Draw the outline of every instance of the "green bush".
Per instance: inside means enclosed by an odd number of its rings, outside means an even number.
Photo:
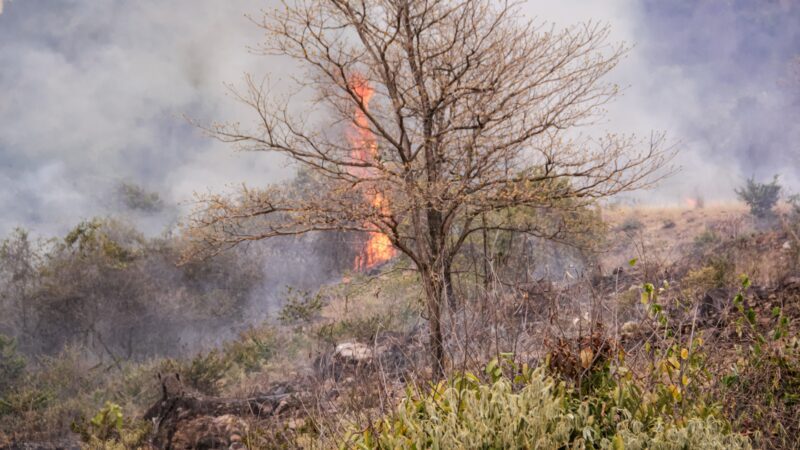
[[[697,247],[705,247],[711,245],[716,244],[720,242],[720,238],[714,230],[708,228],[696,236],[694,240],[694,245]]]
[[[81,434],[84,441],[88,441],[91,436],[101,440],[108,440],[120,437],[123,425],[123,414],[120,406],[111,402],[106,402],[105,406],[90,420],[82,427],[79,425],[74,425],[73,430]]]
[[[109,450],[139,448],[145,448],[150,425],[141,421],[130,421],[126,419],[120,405],[107,401],[103,408],[99,411],[89,420],[81,420],[73,422],[71,429],[79,435],[88,448]]]
[[[261,369],[264,363],[272,359],[278,346],[278,336],[274,328],[264,326],[257,328],[251,328],[241,334],[237,340],[230,342],[225,345],[225,351],[226,357],[239,366],[246,372],[252,372]]]
[[[0,399],[21,379],[24,374],[25,368],[25,359],[17,353],[15,340],[4,335],[0,334]]]
[[[208,395],[216,395],[220,393],[221,382],[226,376],[232,365],[231,361],[217,350],[213,350],[205,354],[201,354],[192,359],[189,363],[184,365],[179,371],[183,380],[188,386]]]
[[[778,183],[778,176],[776,175],[770,183],[763,183],[757,182],[752,178],[748,179],[743,187],[737,188],[735,191],[740,200],[744,201],[749,207],[752,215],[759,218],[764,218],[772,216],[774,207],[779,198],[782,187]]]
[[[323,307],[322,295],[319,292],[313,296],[310,292],[296,290],[290,287],[288,290],[284,306],[280,311],[278,315],[279,321],[284,324],[292,324],[300,322],[309,322],[317,316]]]
[[[41,411],[49,406],[53,401],[53,396],[50,391],[36,387],[30,386],[26,386],[10,391],[0,399],[0,417],[6,415],[15,415],[20,416],[27,412]]]
[[[725,407],[725,412],[738,427],[753,434],[757,443],[766,448],[797,448],[797,438],[800,433],[800,342],[790,326],[791,319],[776,305],[769,313],[767,318],[762,310],[747,306],[745,300],[750,283],[749,277],[743,276],[740,291],[734,299],[733,304],[739,316],[734,323],[738,337],[749,344],[749,348],[739,348],[739,357],[728,373],[721,377],[721,391],[719,395]]]
[[[370,342],[374,340],[377,334],[381,331],[393,330],[396,321],[394,317],[389,314],[384,314],[376,313],[371,315],[363,316],[348,317],[336,322],[325,324],[318,328],[316,334],[317,338],[324,342],[335,344],[341,342],[346,339],[354,339],[360,342]]]
[[[157,192],[152,192],[136,184],[128,182],[121,182],[117,187],[116,194],[121,204],[129,209],[146,213],[158,213],[164,209],[164,203]]]
[[[543,369],[523,370],[513,379],[503,376],[486,384],[470,373],[437,385],[422,397],[409,392],[394,413],[364,430],[352,431],[341,448],[465,448],[488,449],[523,448],[682,449],[726,449],[749,448],[750,444],[744,437],[728,432],[726,423],[714,418],[690,418],[680,425],[659,420],[647,425],[632,418],[630,413],[624,410],[614,412],[615,427],[607,428],[598,424],[603,420],[594,414],[586,401],[576,401],[573,391],[565,389],[564,385],[547,376]],[[496,374],[496,362],[488,372]]]

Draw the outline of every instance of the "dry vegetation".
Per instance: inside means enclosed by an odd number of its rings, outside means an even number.
[[[493,448],[524,447],[535,441],[547,446],[662,448],[681,441],[688,448],[794,448],[798,434],[800,370],[796,338],[800,284],[791,237],[777,218],[768,224],[752,218],[743,207],[731,204],[695,209],[630,208],[606,211],[605,244],[590,256],[522,236],[489,236],[489,278],[483,275],[484,266],[464,258],[453,281],[459,309],[445,318],[447,379],[437,383],[425,356],[424,295],[416,274],[401,257],[369,275],[350,274],[313,292],[288,291],[276,319],[240,333],[240,337],[190,358],[133,360],[98,366],[85,356],[87,349],[73,345],[52,356],[18,355],[7,340],[2,342],[4,380],[0,406],[4,443],[32,442],[109,448],[156,445],[204,440],[218,446],[245,445],[249,448],[426,446],[434,441],[468,447],[478,439]],[[161,392],[157,376],[179,373],[179,389]],[[442,422],[425,419],[452,411],[445,406],[458,399],[459,414]],[[530,427],[516,433],[507,430],[523,416]],[[162,408],[174,401],[186,415],[174,416]],[[488,417],[489,398],[523,409],[494,406]],[[451,441],[450,427],[463,427],[460,441]],[[142,420],[147,409],[160,428]],[[486,420],[479,432],[468,424]],[[525,263],[528,281],[519,272]],[[744,273],[751,275],[747,284],[739,276]]]
[[[615,207],[602,200],[647,185],[664,175],[673,152],[659,135],[646,140],[612,134],[599,140],[578,139],[567,131],[594,121],[618,90],[602,80],[626,52],[607,42],[608,29],[590,23],[556,31],[519,20],[515,3],[470,0],[420,2],[300,1],[266,16],[261,26],[269,35],[263,51],[295,58],[311,70],[298,89],[311,89],[341,130],[319,131],[285,104],[273,104],[267,89],[251,80],[239,99],[255,111],[258,123],[253,131],[235,124],[211,126],[212,135],[250,150],[279,152],[300,168],[294,183],[200,198],[198,208],[178,235],[149,240],[119,221],[97,220],[82,223],[63,238],[33,244],[22,231],[6,240],[2,248],[0,342],[0,445],[16,448],[85,446],[91,448],[796,448],[800,431],[800,363],[797,336],[800,294],[800,199],[775,210],[781,186],[751,181],[737,193],[751,208],[730,204],[668,209]],[[323,266],[323,281],[285,290],[279,306],[266,321],[252,321],[252,302],[272,272],[299,270],[312,258]],[[289,243],[279,251],[256,242],[267,238]],[[140,208],[161,208],[159,197],[145,196]],[[120,195],[142,196],[129,188]]]

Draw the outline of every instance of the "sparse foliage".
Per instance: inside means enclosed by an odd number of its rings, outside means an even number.
[[[751,432],[765,448],[796,448],[800,424],[800,344],[795,334],[790,332],[789,325],[790,319],[781,308],[776,306],[766,314],[757,311],[747,299],[751,282],[748,277],[742,275],[740,288],[733,300],[733,306],[738,314],[734,324],[739,338],[743,337],[749,345],[741,351],[738,359],[721,378],[722,388],[720,394],[727,413],[738,426]]]
[[[440,374],[445,364],[441,310],[452,295],[452,263],[469,237],[490,228],[555,239],[568,235],[570,222],[563,217],[604,197],[644,186],[655,180],[672,155],[660,135],[643,142],[631,136],[611,135],[595,140],[579,138],[567,131],[592,122],[617,92],[617,87],[601,81],[625,53],[622,46],[608,44],[609,29],[591,22],[562,30],[522,21],[516,3],[470,0],[424,2],[403,0],[369,1],[287,1],[282,8],[266,14],[260,25],[267,33],[263,53],[285,55],[298,61],[310,71],[297,87],[314,93],[317,109],[330,113],[330,123],[316,127],[290,109],[290,99],[274,99],[263,84],[247,77],[247,89],[236,96],[257,113],[257,127],[251,130],[234,123],[210,126],[211,135],[247,150],[278,152],[321,179],[321,188],[312,195],[299,198],[283,187],[245,188],[237,196],[211,195],[201,198],[188,230],[195,244],[186,257],[209,256],[242,242],[314,231],[346,230],[384,234],[394,247],[410,259],[419,272],[425,293],[433,368]],[[483,224],[481,216],[510,208],[523,209],[531,220]],[[369,136],[368,142],[347,140],[338,126],[353,128]]]
[[[620,226],[620,230],[627,232],[634,232],[643,228],[643,224],[638,218],[634,217],[630,217],[625,220]]]
[[[164,203],[157,192],[152,192],[147,190],[141,186],[130,182],[123,182],[118,185],[116,194],[123,206],[134,211],[139,211],[150,214],[162,211],[164,207]]]
[[[121,360],[140,359],[155,355],[176,355],[186,351],[181,342],[182,332],[194,323],[206,331],[231,329],[228,322],[240,322],[253,290],[260,285],[263,273],[250,257],[243,254],[224,256],[213,261],[200,261],[176,268],[180,243],[174,239],[147,238],[126,223],[117,220],[97,218],[81,222],[59,239],[33,243],[23,231],[16,231],[0,247],[0,332],[15,338],[21,350],[29,354],[57,354],[67,345],[82,345],[96,357],[115,365]]]
[[[25,360],[16,350],[16,344],[13,339],[0,334],[0,402],[7,391],[20,380],[24,374],[25,365]]]
[[[318,315],[323,306],[323,302],[321,293],[312,294],[306,291],[302,291],[289,287],[287,291],[284,305],[278,314],[278,320],[285,324],[291,324],[299,322],[309,322]]]

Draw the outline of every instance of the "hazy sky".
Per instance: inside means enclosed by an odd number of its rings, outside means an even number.
[[[236,183],[264,184],[284,178],[288,172],[281,161],[266,154],[243,154],[202,136],[182,118],[184,114],[200,120],[248,120],[249,114],[227,96],[223,83],[239,83],[244,72],[279,75],[289,70],[285,65],[248,52],[246,46],[258,43],[260,31],[243,16],[273,6],[270,0],[16,0],[0,5],[0,208],[0,234],[19,224],[45,233],[60,232],[79,219],[116,210],[108,195],[120,181],[131,181],[161,193],[168,202],[188,202],[193,191],[217,190]],[[530,0],[524,9],[541,20],[565,24],[592,19],[611,23],[614,38],[634,46],[612,79],[627,87],[623,96],[610,108],[606,127],[610,130],[647,134],[652,130],[664,130],[684,143],[680,161],[685,170],[649,196],[655,201],[676,203],[696,191],[714,199],[729,196],[732,188],[750,174],[765,177],[779,171],[795,187],[800,164],[799,84],[792,79],[791,62],[800,52],[800,2],[793,0]]]

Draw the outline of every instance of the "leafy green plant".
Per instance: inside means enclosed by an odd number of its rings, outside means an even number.
[[[726,412],[737,426],[751,432],[762,446],[770,448],[795,448],[797,437],[800,433],[800,349],[800,340],[789,330],[790,321],[780,306],[773,307],[767,317],[747,301],[747,293],[751,283],[747,276],[742,276],[739,292],[734,298],[733,305],[739,315],[734,324],[735,330],[741,340],[748,343],[747,348],[738,348],[740,356],[721,380],[722,390],[721,395]]]
[[[309,292],[297,290],[289,286],[284,305],[278,314],[279,321],[284,324],[294,324],[299,322],[303,322],[307,323],[313,320],[319,313],[323,306],[322,296],[320,291],[313,295]]]
[[[341,448],[482,448],[489,449],[512,448],[651,448],[724,449],[749,448],[748,439],[730,432],[724,421],[711,417],[691,417],[681,424],[671,424],[660,419],[648,424],[640,422],[626,409],[605,410],[601,415],[592,409],[592,399],[582,399],[563,384],[547,376],[543,368],[531,369],[526,366],[517,366],[505,355],[488,363],[485,370],[488,383],[468,371],[435,385],[426,393],[418,394],[409,389],[401,403],[393,413],[364,429],[351,428]],[[613,420],[614,426],[607,426]]]
[[[123,425],[123,416],[121,406],[111,402],[106,402],[105,406],[89,421],[90,431],[95,437],[104,440],[110,439],[119,435]]]
[[[91,419],[74,421],[71,426],[72,430],[80,436],[82,441],[90,448],[115,449],[141,448],[145,443],[149,427],[144,422],[130,422],[125,418],[121,406],[112,402],[107,402]]]
[[[754,178],[750,178],[746,181],[745,185],[735,190],[737,196],[749,206],[751,214],[759,218],[765,218],[773,215],[773,209],[779,199],[782,188],[778,183],[778,177],[776,174],[770,183],[764,183],[756,182]]]
[[[626,352],[619,348],[614,357],[606,359],[607,363],[593,372],[589,390],[581,389],[580,404],[585,405],[596,420],[595,426],[602,435],[614,432],[620,420],[627,419],[635,421],[646,429],[659,426],[684,427],[690,420],[719,418],[719,408],[707,394],[705,388],[713,378],[706,368],[707,357],[703,350],[703,339],[692,332],[684,336],[676,328],[666,306],[662,301],[670,289],[670,285],[665,282],[658,287],[651,283],[643,283],[640,289],[640,302],[646,313],[646,322],[652,324],[652,331],[647,335],[640,348],[639,359],[644,358],[646,364],[638,363],[634,372],[626,361]]]

